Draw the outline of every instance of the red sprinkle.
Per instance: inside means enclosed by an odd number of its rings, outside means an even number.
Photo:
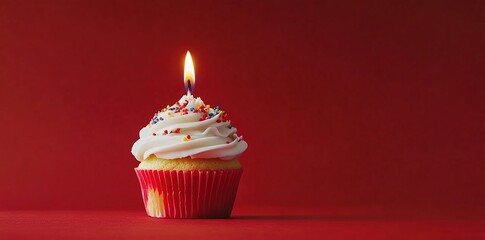
[[[180,128],[178,128],[174,130],[174,133],[180,133]]]
[[[191,139],[191,136],[189,135],[186,136],[187,139]]]
[[[166,130],[164,130],[164,134],[168,134],[168,131]]]
[[[226,140],[226,144],[229,144],[231,142],[227,141]]]
[[[156,133],[152,133],[153,136],[156,136]]]

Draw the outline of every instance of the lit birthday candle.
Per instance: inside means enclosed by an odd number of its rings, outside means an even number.
[[[191,55],[189,51],[187,51],[184,68],[184,84],[186,89],[187,95],[191,95],[193,92],[195,85],[195,73],[193,61]]]

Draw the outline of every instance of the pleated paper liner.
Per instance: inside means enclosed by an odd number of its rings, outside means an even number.
[[[242,169],[226,170],[200,171],[195,170],[191,171],[163,170],[144,170],[134,169],[137,175],[139,180],[145,207],[147,214],[152,217],[163,218],[226,218],[230,217],[237,191],[240,178],[242,173]]]

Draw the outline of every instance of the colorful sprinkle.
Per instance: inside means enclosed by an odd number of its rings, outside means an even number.
[[[194,104],[194,101],[185,100],[182,102],[175,102],[173,106],[168,105],[160,111],[154,114],[154,117],[152,118],[147,126],[149,127],[161,121],[167,120],[167,118],[171,118],[179,116],[186,115],[190,113],[195,113],[199,114],[199,121],[204,121],[208,119],[217,118],[216,122],[219,123],[226,122],[230,123],[226,111],[221,110],[220,106],[216,106],[212,108],[209,104],[206,105],[201,102],[198,103],[198,106],[194,106],[188,107],[189,103]],[[232,130],[232,125],[229,125],[228,128]],[[169,133],[175,132],[174,130]]]

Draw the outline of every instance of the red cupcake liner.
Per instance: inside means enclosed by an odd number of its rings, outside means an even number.
[[[226,218],[230,217],[237,191],[240,178],[242,174],[242,169],[202,171],[195,170],[191,171],[163,170],[146,170],[134,169],[137,175],[139,180],[144,203],[147,214],[152,217],[165,218]]]

